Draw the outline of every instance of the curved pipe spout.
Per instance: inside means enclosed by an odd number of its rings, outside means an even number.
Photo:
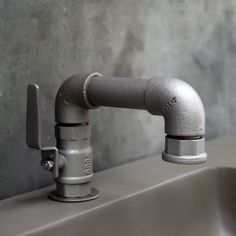
[[[180,137],[195,137],[201,136],[205,134],[205,114],[203,105],[201,100],[199,96],[195,90],[191,86],[185,82],[181,80],[173,78],[154,78],[149,80],[145,95],[145,102],[147,109],[151,114],[156,115],[160,115],[164,117],[165,121],[165,130],[166,134],[173,136]]]
[[[88,75],[76,75],[66,80],[59,90],[56,99],[56,122],[67,124],[83,123],[89,121],[87,109],[96,108],[99,106],[104,106],[148,110],[151,114],[156,115],[163,116],[165,120],[165,131],[168,135],[180,137],[193,137],[205,135],[205,116],[203,104],[197,92],[187,83],[179,79],[158,77],[147,80],[143,79],[119,78],[109,78],[100,76],[96,73],[87,81]]]
[[[89,123],[89,109],[93,109],[102,106],[125,108],[146,110],[155,115],[163,116],[165,120],[166,147],[163,153],[163,159],[171,162],[189,164],[202,162],[206,160],[206,156],[204,144],[205,126],[205,116],[203,104],[198,94],[190,85],[183,81],[175,78],[170,78],[158,77],[147,80],[143,79],[121,78],[109,78],[101,76],[98,72],[90,75],[77,75],[66,80],[59,90],[56,99],[56,122],[65,125],[72,125],[84,123]]]

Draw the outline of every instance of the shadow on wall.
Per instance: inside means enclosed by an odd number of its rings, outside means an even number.
[[[126,34],[123,46],[117,59],[117,63],[114,69],[113,76],[126,77],[133,77],[133,67],[134,63],[133,62],[138,53],[142,52],[144,49],[144,35],[141,30],[137,36],[136,34],[129,30],[128,30]]]
[[[201,72],[202,76],[209,81],[209,86],[205,103],[206,113],[206,128],[207,138],[212,138],[224,134],[236,131],[235,127],[236,123],[232,118],[232,112],[236,114],[235,101],[231,95],[232,93],[231,88],[236,86],[235,82],[236,68],[234,64],[236,63],[236,33],[235,29],[236,27],[233,10],[231,8],[227,8],[224,13],[224,20],[220,22],[211,29],[201,35],[202,40],[198,44],[192,55],[194,63],[195,63]]]

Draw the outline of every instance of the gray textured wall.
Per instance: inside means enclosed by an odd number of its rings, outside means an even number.
[[[63,80],[69,76],[79,72],[91,72],[98,71],[106,75],[146,78],[156,75],[176,76],[185,80],[192,84],[200,94],[205,104],[207,119],[207,137],[212,138],[228,132],[236,133],[236,92],[236,0],[200,0],[196,1],[180,0],[89,0],[85,1],[59,0],[0,0],[0,128],[0,199],[44,186],[52,182],[51,175],[43,170],[39,164],[41,153],[27,149],[25,142],[25,119],[26,87],[28,83],[35,82],[39,84],[41,89],[41,98],[44,140],[44,144],[54,144],[53,132],[54,116],[54,99],[56,92]],[[102,108],[93,112],[93,141],[95,169],[98,170],[160,152],[163,147],[164,139],[162,118],[154,117],[143,111]]]

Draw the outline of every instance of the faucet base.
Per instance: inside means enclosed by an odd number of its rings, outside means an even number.
[[[197,164],[205,162],[207,159],[207,155],[205,151],[205,140],[203,137],[195,138],[185,138],[178,137],[166,136],[165,150],[162,154],[162,159],[169,162],[180,164]]]
[[[49,193],[49,196],[48,194],[49,199],[56,201],[63,202],[73,203],[77,202],[81,202],[93,200],[99,197],[100,196],[100,192],[97,189],[93,188],[91,189],[91,193],[87,195],[79,197],[63,197],[58,195],[55,189],[54,191],[53,191]]]

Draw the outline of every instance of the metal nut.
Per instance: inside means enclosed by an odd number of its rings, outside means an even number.
[[[205,140],[203,137],[196,139],[183,139],[175,138],[168,136],[166,136],[165,150],[162,154],[162,156],[163,160],[174,163],[185,164],[194,164],[201,163],[205,162],[207,158],[207,154],[205,152]]]
[[[54,165],[53,161],[47,161],[45,160],[41,162],[42,167],[46,170],[51,171],[53,170],[54,166]]]

